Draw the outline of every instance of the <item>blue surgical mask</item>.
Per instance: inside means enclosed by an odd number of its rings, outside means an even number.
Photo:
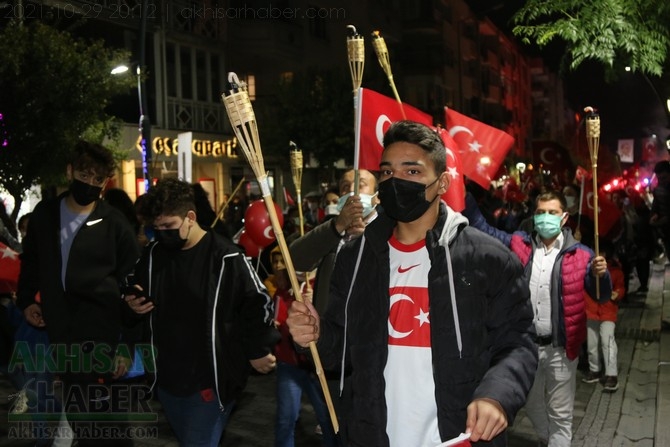
[[[534,225],[535,229],[542,239],[549,239],[558,235],[561,230],[561,222],[564,214],[558,215],[554,215],[547,213],[543,213],[534,215]]]
[[[359,193],[360,200],[363,205],[363,210],[362,215],[364,219],[373,211],[375,207],[372,203],[372,199],[378,194],[371,195],[362,193]],[[340,213],[344,206],[348,198],[355,193],[351,192],[340,197],[338,201],[337,208],[338,213]]]

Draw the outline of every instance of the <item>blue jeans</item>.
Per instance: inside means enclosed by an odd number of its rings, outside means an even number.
[[[205,399],[200,392],[184,397],[175,396],[158,387],[158,396],[169,423],[179,441],[181,446],[196,447],[200,446],[217,447],[234,406],[234,400],[224,405],[225,410],[221,411],[215,390],[211,390],[210,397]]]
[[[323,434],[322,443],[328,447],[338,447],[338,442],[329,415],[322,391],[317,377],[311,372],[283,362],[277,362],[277,404],[275,434],[275,447],[293,447],[295,427],[300,412],[302,391],[306,392],[314,409],[317,420],[321,427]]]

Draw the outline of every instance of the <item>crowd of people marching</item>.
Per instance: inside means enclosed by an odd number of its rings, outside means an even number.
[[[17,282],[2,283],[2,369],[18,390],[11,414],[33,414],[31,435],[38,445],[133,445],[128,429],[158,398],[175,435],[183,446],[217,446],[250,372],[277,374],[275,446],[292,446],[303,392],[314,407],[323,446],[436,446],[459,435],[474,445],[506,445],[505,428],[512,424],[517,411],[525,406],[542,445],[570,446],[576,379],[615,393],[618,387],[615,329],[618,305],[647,294],[651,263],[670,253],[670,161],[657,162],[649,189],[615,189],[607,195],[618,211],[604,234],[595,235],[594,222],[583,210],[583,187],[576,179],[562,184],[539,181],[511,195],[507,187],[487,190],[468,183],[464,210],[455,211],[439,200],[449,187],[443,142],[429,127],[404,121],[393,124],[386,134],[379,172],[345,170],[338,182],[283,210],[283,229],[304,302],[297,302],[284,255],[275,241],[245,243],[245,212],[255,198],[238,193],[221,216],[212,207],[202,186],[164,178],[134,203],[123,190],[107,186],[116,169],[111,153],[101,145],[79,142],[65,171],[70,187],[58,196],[45,199],[15,224],[0,206],[0,248],[21,254],[21,270]],[[308,346],[316,342],[329,386],[321,388]],[[633,274],[639,279],[639,289],[628,289]],[[336,413],[338,434],[330,420]],[[601,253],[593,253],[597,236]]]

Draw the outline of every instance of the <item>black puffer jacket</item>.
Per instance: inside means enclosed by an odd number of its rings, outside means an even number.
[[[442,206],[437,224],[433,230],[427,233],[426,244],[431,260],[429,288],[432,354],[440,434],[443,441],[458,436],[466,428],[466,407],[473,399],[486,397],[500,402],[511,424],[518,410],[523,406],[534,379],[537,363],[537,349],[532,339],[533,329],[528,287],[522,277],[523,269],[517,258],[498,241],[466,225],[468,220],[452,210]],[[367,227],[363,237],[345,246],[339,253],[333,273],[329,306],[321,322],[322,328],[318,346],[325,369],[340,367],[344,348],[346,367],[352,371],[348,383],[352,387],[353,403],[350,414],[346,416],[350,446],[388,446],[384,372],[388,353],[389,279],[389,251],[387,243],[396,223],[382,213],[378,219]],[[503,433],[491,442],[478,445],[506,445],[506,437]],[[453,282],[448,273],[449,265],[453,266]],[[352,296],[346,298],[353,278]],[[449,292],[453,286],[455,297]]]

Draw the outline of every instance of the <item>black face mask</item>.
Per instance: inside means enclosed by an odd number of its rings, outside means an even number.
[[[94,186],[76,179],[73,180],[70,186],[70,192],[73,198],[78,205],[82,206],[86,206],[92,203],[98,199],[102,191],[102,187]]]
[[[182,239],[179,232],[183,223],[178,229],[172,229],[154,230],[155,239],[163,246],[167,249],[172,250],[181,250],[187,242],[188,238],[188,233],[186,239]],[[190,227],[189,232],[190,234]]]
[[[406,223],[416,220],[422,216],[428,209],[437,197],[430,201],[426,201],[425,194],[426,189],[436,182],[439,178],[429,185],[392,177],[379,184],[379,197],[382,206],[386,214],[390,217],[398,221]]]

